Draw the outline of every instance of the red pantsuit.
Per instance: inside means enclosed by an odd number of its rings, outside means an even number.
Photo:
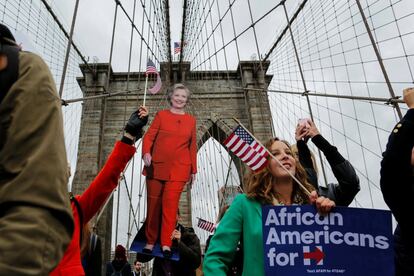
[[[147,222],[146,235],[148,244],[154,244],[158,237],[161,225],[161,246],[171,246],[171,235],[176,223],[176,215],[180,196],[185,184],[190,178],[191,174],[195,174],[197,170],[196,159],[197,146],[196,139],[196,122],[195,118],[188,114],[177,114],[173,113],[169,110],[162,110],[156,114],[152,123],[143,139],[142,154],[150,153],[152,157],[151,167],[145,167],[143,173],[147,178]]]
[[[176,215],[178,207],[180,195],[185,185],[185,182],[179,182],[163,181],[155,179],[147,179],[147,195],[148,199],[147,208],[152,211],[147,216],[147,225],[146,232],[147,242],[150,244],[154,244],[158,237],[158,231],[151,231],[154,229],[159,229],[160,223],[162,228],[161,243],[163,245],[171,246],[171,234],[175,228],[176,222]]]

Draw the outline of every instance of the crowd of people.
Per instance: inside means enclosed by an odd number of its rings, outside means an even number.
[[[232,203],[221,210],[215,233],[208,238],[203,264],[200,241],[192,228],[181,225],[178,204],[184,187],[190,188],[196,179],[197,161],[196,118],[185,112],[190,96],[190,90],[182,84],[175,84],[166,94],[171,108],[157,112],[144,135],[143,129],[149,120],[149,109],[143,105],[132,113],[124,128],[123,136],[116,143],[104,166],[86,190],[81,195],[69,196],[66,190],[69,176],[64,142],[61,103],[51,73],[41,58],[32,53],[22,51],[8,28],[0,23],[0,275],[100,275],[102,264],[99,239],[89,223],[116,187],[121,174],[136,151],[135,141],[143,137],[142,155],[147,192],[147,215],[141,233],[145,238],[146,244],[132,265],[128,261],[127,248],[117,244],[113,261],[106,264],[106,275],[146,275],[142,264],[153,259],[152,275],[196,275],[196,269],[201,266],[205,275],[264,275],[262,216],[262,206],[314,205],[321,215],[329,214],[336,206],[349,206],[360,189],[359,180],[354,167],[321,135],[313,120],[303,120],[298,124],[295,133],[296,142],[293,146],[283,139],[271,138],[264,145],[272,155],[264,169],[246,174],[243,194],[237,196]],[[395,261],[396,275],[414,275],[414,228],[410,222],[414,189],[414,88],[404,90],[404,100],[409,109],[404,117],[392,131],[381,163],[380,184],[383,195],[398,224],[395,233]],[[337,183],[319,185],[315,159],[307,144],[309,140],[324,154]],[[158,242],[163,256],[151,256]],[[180,257],[178,261],[172,259],[173,248],[178,250]]]

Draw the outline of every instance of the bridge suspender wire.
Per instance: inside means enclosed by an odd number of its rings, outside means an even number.
[[[75,5],[74,14],[72,21],[72,25],[71,27],[70,34],[68,34],[63,25],[60,21],[59,19],[54,12],[52,8],[47,2],[46,0],[41,0],[42,3],[53,18],[56,23],[67,38],[70,43],[70,46],[68,43],[66,50],[66,56],[64,64],[63,69],[66,70],[70,52],[70,48],[72,45],[79,56],[82,60],[84,64],[86,64],[90,72],[94,72],[93,71],[88,62],[82,54],[77,46],[73,40],[73,34],[77,11],[78,7],[77,8],[79,0],[77,0],[77,1]],[[62,96],[63,90],[63,85],[61,85],[61,89],[59,89],[59,95]],[[62,77],[64,75],[62,72]],[[61,82],[63,82],[63,77]]]
[[[308,91],[301,64],[299,55],[298,54],[294,37],[291,29],[289,16],[286,8],[285,3],[282,4],[288,27],[296,59],[302,82],[303,86],[303,89],[307,103],[309,111],[309,114],[312,121],[315,121],[313,114],[312,109],[308,95]],[[318,148],[318,153],[322,171],[323,179],[324,179],[325,187],[329,184],[328,183],[325,170],[321,152]]]
[[[115,1],[115,6],[113,26],[112,33],[111,43],[109,57],[109,63],[108,67],[106,83],[105,88],[106,86],[106,91],[109,91],[109,84],[111,76],[111,69],[113,52],[113,48],[115,36],[116,26],[117,21],[118,7],[120,3],[119,1]],[[100,127],[100,137],[98,149],[98,169],[100,170],[103,166],[103,145],[104,133],[103,135],[104,128],[104,124],[106,117],[106,98],[103,98],[103,110],[101,114]],[[116,217],[116,221],[115,244],[118,244],[118,235],[119,215],[119,200],[120,196],[118,187],[118,200]],[[119,188],[119,181],[118,186]]]
[[[77,12],[78,10],[79,0],[76,0],[75,5],[72,21],[69,37],[67,47],[64,64],[63,67],[62,76],[59,91],[59,97],[62,98],[62,96],[64,85],[68,63],[69,57],[70,52],[73,38],[73,34],[75,25]]]
[[[127,77],[127,81],[126,85],[128,91],[130,83],[130,80],[131,63],[132,55],[132,49],[134,34],[135,17],[136,11],[136,0],[134,0],[133,7],[132,20],[131,27],[130,42],[129,46],[128,65]],[[132,207],[132,199],[130,195],[134,194],[133,193],[133,183],[135,163],[135,154],[132,159],[132,166],[131,181],[130,179],[131,186],[130,191],[126,180],[126,176],[123,177],[126,190],[128,195],[128,199]],[[123,121],[126,122],[127,118],[127,107],[128,99],[127,95],[125,95],[124,104],[124,117]],[[135,219],[135,214],[133,209],[131,207],[128,211],[128,229],[130,228],[131,220],[131,208]],[[126,247],[128,251],[129,249],[129,242],[131,234],[130,230],[126,233],[128,237]],[[123,130],[123,134],[125,132],[124,128]],[[139,228],[138,224],[137,226],[137,230]],[[119,191],[118,196],[120,193]],[[138,95],[137,98],[138,100]],[[119,189],[120,191],[120,186]]]
[[[389,90],[390,95],[394,98],[395,94],[391,84],[380,54],[377,46],[369,26],[365,15],[360,2],[359,0],[355,0],[358,7],[358,9],[363,20],[364,24],[365,27],[373,48],[382,72],[383,74]],[[395,107],[400,120],[402,119],[402,113],[397,103]]]
[[[254,22],[255,23],[251,25],[246,28],[238,34],[237,35],[235,34],[233,38],[214,53],[211,55],[213,56],[228,46],[237,39],[246,33],[252,26],[253,25],[255,25],[265,18],[268,15],[272,12],[284,2],[286,0],[283,0],[280,2],[270,10],[264,15]],[[196,69],[206,62],[211,56],[208,57],[196,66],[193,68]],[[225,14],[223,15],[223,19],[227,12],[232,9],[233,4],[231,5],[229,5],[229,7]],[[233,3],[236,1],[237,0],[234,0]],[[205,45],[204,43],[203,48]]]
[[[183,0],[183,15],[182,24],[181,39],[180,46],[181,48],[179,60],[179,67],[181,68],[183,58],[183,54],[185,50],[184,39],[185,30],[186,24],[187,8],[188,0]]]
[[[230,0],[229,1],[229,6],[231,18],[232,26],[234,37],[235,46],[236,46],[237,59],[240,65],[239,70],[239,71],[241,78],[242,87],[247,87],[247,83],[245,81],[242,69],[240,55],[239,48],[237,40],[236,32],[232,8],[234,6],[230,5]],[[248,109],[249,105],[248,98],[247,100],[247,95],[248,95],[246,90],[244,90],[244,97],[245,103],[246,113],[248,116],[248,125],[249,129],[253,129],[253,124],[252,120],[251,115]],[[204,62],[200,63],[203,64]]]

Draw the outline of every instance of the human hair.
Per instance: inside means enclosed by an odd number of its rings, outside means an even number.
[[[183,84],[181,83],[177,83],[170,88],[167,93],[167,100],[170,105],[171,105],[171,99],[174,92],[179,89],[185,90],[187,94],[187,101],[186,105],[188,103],[190,98],[191,94],[190,90]]]
[[[134,263],[135,266],[138,262],[139,263],[141,262],[139,260],[135,260]]]
[[[259,172],[256,173],[252,171],[247,174],[245,178],[245,189],[247,197],[254,199],[264,204],[273,204],[273,185],[277,180],[272,174],[270,170],[270,162],[268,162],[267,166]],[[294,179],[293,182],[292,203],[305,204],[309,202],[308,196]],[[294,175],[296,179],[298,179],[308,191],[312,191],[316,189],[308,182],[306,172],[300,163],[301,162],[296,161],[296,170]],[[269,150],[274,142],[278,141],[282,142],[287,145],[290,149],[291,147],[289,143],[285,141],[278,138],[273,138],[268,140],[265,146]]]

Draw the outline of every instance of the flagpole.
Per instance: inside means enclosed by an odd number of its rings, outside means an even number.
[[[277,158],[264,146],[263,146],[261,142],[257,140],[253,134],[249,132],[249,131],[237,118],[233,117],[233,121],[234,119],[239,125],[243,127],[246,132],[258,143],[262,146],[271,157],[288,173],[298,184],[305,192],[309,197],[311,193],[310,192],[295,176],[291,174],[291,172],[287,170]]]
[[[144,93],[143,106],[145,106],[146,100],[147,89],[148,79],[148,74],[146,74],[146,78],[145,85]]]

